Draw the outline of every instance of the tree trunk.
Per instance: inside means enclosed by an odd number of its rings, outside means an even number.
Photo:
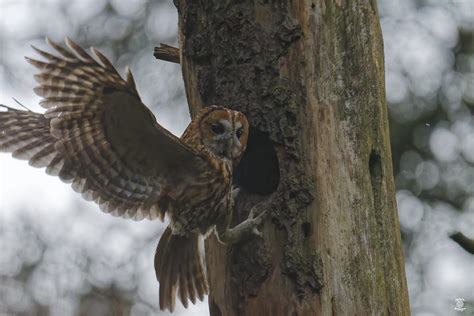
[[[207,270],[210,283],[209,306],[212,315],[410,315],[399,226],[396,208],[384,84],[383,46],[376,1],[321,0],[307,1],[270,1],[176,0],[180,23],[181,62],[191,114],[204,105],[222,105],[246,113],[252,128],[247,151],[235,173],[235,180],[243,189],[236,202],[235,223],[245,219],[251,207],[257,203],[263,203],[272,210],[263,230],[265,236],[229,247],[219,244],[213,236],[206,243]]]

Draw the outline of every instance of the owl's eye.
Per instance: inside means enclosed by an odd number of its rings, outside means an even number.
[[[211,129],[213,133],[218,134],[223,134],[225,131],[225,129],[223,125],[219,123],[214,123],[211,125]]]
[[[243,133],[243,128],[241,127],[239,128],[238,128],[236,132],[236,135],[239,139],[242,135]]]

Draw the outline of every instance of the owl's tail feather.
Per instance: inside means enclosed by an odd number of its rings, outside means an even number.
[[[155,259],[155,268],[156,276],[160,284],[159,297],[161,310],[169,309],[172,313],[175,307],[176,292],[185,308],[188,306],[188,298],[194,305],[197,297],[202,301],[208,292],[208,286],[203,263],[198,248],[199,235],[194,233],[186,237],[172,234],[169,225],[161,237],[156,250]]]

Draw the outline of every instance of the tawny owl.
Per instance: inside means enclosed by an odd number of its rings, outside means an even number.
[[[215,106],[202,109],[188,126],[180,140],[157,123],[152,112],[140,101],[131,72],[127,70],[124,81],[106,57],[92,47],[96,60],[73,41],[66,39],[67,49],[47,39],[48,44],[58,52],[59,56],[34,48],[47,61],[26,60],[41,71],[35,77],[39,84],[34,91],[43,98],[40,104],[48,110],[43,114],[1,106],[7,111],[0,111],[0,151],[13,153],[13,157],[28,160],[33,167],[46,167],[46,172],[72,184],[73,189],[98,204],[103,211],[119,216],[141,219],[163,218],[168,213],[170,223],[159,242],[155,256],[155,272],[160,285],[160,308],[173,311],[177,292],[185,307],[190,299],[194,304],[197,298],[202,300],[208,289],[203,262],[198,250],[198,237],[214,230],[222,242],[233,242],[262,223],[264,212],[256,216],[252,213],[247,220],[232,229],[228,227],[233,205],[232,175],[233,163],[239,160],[246,147],[249,127],[246,117],[242,113]]]

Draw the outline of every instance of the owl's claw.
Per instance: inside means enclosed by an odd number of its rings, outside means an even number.
[[[252,234],[257,236],[261,238],[263,238],[263,234],[262,233],[259,229],[259,227],[263,224],[269,213],[268,208],[266,208],[261,205],[255,205],[251,210],[248,218],[247,221],[251,221],[252,226],[253,226],[252,230]]]
[[[218,233],[218,237],[221,242],[228,244],[236,243],[246,239],[252,236],[257,236],[261,238],[263,237],[263,235],[259,228],[264,222],[266,218],[269,213],[267,208],[262,205],[257,205],[252,208],[247,219],[239,224],[232,228],[228,228],[224,233]]]
[[[268,215],[268,208],[266,208],[262,205],[255,205],[251,210],[249,214],[249,219],[253,219],[259,226],[265,220],[267,215]]]
[[[263,234],[258,228],[254,227],[252,230],[252,234],[260,238],[263,238]]]
[[[239,193],[240,192],[240,188],[238,187],[233,186],[232,191],[232,198],[235,199]]]

